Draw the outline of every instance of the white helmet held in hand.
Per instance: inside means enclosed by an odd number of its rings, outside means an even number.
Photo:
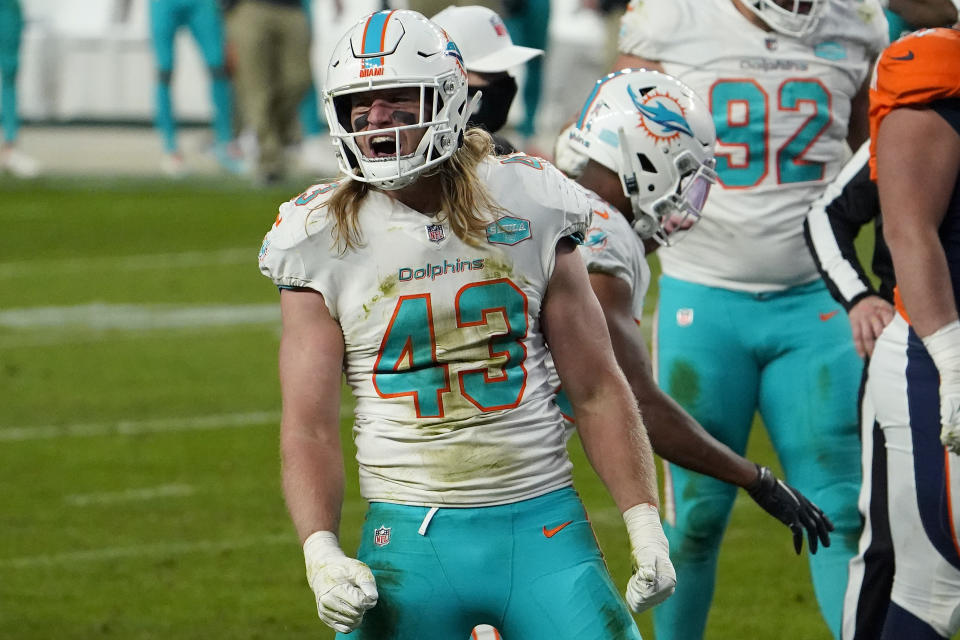
[[[759,17],[771,28],[777,32],[785,35],[799,38],[811,33],[819,21],[825,9],[828,0],[743,0],[742,4],[748,9]]]
[[[384,190],[399,189],[410,184],[425,170],[449,158],[460,145],[470,110],[467,99],[467,79],[460,51],[441,28],[413,10],[378,11],[362,19],[345,34],[335,48],[329,64],[323,96],[325,112],[335,144],[341,169],[358,180],[371,183]],[[373,91],[386,91],[413,88],[419,90],[419,114],[412,123],[355,133],[350,117],[353,95]],[[381,140],[393,140],[392,152],[371,157],[364,156],[356,140],[360,136],[372,138],[379,135]],[[423,136],[416,148],[407,152],[401,149],[401,131],[423,129]]]
[[[714,166],[715,129],[709,110],[693,90],[671,76],[655,71],[625,69],[608,75],[597,81],[576,122],[566,133],[572,151],[587,157],[618,174],[625,194],[631,200],[634,230],[643,238],[653,238],[666,245],[671,234],[690,227],[699,217],[711,185],[717,181]]]

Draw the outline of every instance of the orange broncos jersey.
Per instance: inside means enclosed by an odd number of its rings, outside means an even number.
[[[871,83],[870,96],[870,157],[871,177],[876,180],[876,141],[880,123],[893,110],[900,107],[926,104],[942,99],[960,97],[960,30],[947,28],[921,30],[897,40],[884,51],[878,60]]]

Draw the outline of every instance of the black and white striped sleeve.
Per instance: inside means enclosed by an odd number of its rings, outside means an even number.
[[[867,275],[857,255],[854,241],[864,225],[878,221],[880,216],[879,198],[876,186],[869,178],[869,141],[866,141],[848,161],[836,178],[813,204],[804,223],[804,235],[816,265],[833,297],[848,311],[861,299],[869,295],[880,295]]]

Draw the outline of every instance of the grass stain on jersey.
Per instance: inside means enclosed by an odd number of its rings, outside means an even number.
[[[366,317],[369,317],[373,306],[382,299],[394,296],[397,291],[399,281],[398,276],[395,274],[389,276],[381,281],[378,288],[379,293],[377,294],[367,302],[363,304],[363,309]]]
[[[518,462],[515,455],[508,447],[479,443],[471,441],[447,446],[438,446],[423,453],[425,466],[433,467],[436,478],[442,482],[459,482],[476,478],[489,478],[497,476],[502,469],[514,467]]]
[[[491,357],[491,341],[494,337],[507,335],[509,329],[502,313],[497,312],[485,315],[485,323],[460,327],[456,326],[457,318],[453,309],[442,309],[434,308],[434,319],[437,360],[449,366],[448,381],[451,391],[442,395],[445,424],[425,427],[427,433],[443,433],[471,426],[472,419],[482,411],[461,393],[460,372],[470,373],[486,369],[490,376],[498,378],[503,374],[503,366],[509,364],[509,356],[502,353]],[[519,375],[518,370],[512,369],[510,375]]]
[[[493,257],[487,257],[484,261],[484,268],[485,274],[491,279],[504,278],[508,278],[516,282],[514,275],[514,271],[513,264],[506,261],[497,259]],[[521,276],[520,282],[526,282],[526,279]]]
[[[678,359],[674,361],[668,374],[668,394],[676,401],[685,408],[693,407],[700,395],[700,379],[695,367],[688,361]]]

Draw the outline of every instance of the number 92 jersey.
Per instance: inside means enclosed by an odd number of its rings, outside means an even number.
[[[802,236],[802,223],[809,205],[838,172],[847,154],[845,141],[852,99],[866,80],[871,61],[886,43],[886,22],[877,0],[830,0],[816,29],[802,40],[759,29],[739,13],[731,0],[633,0],[622,20],[619,47],[621,52],[660,62],[665,71],[689,85],[709,104],[717,130],[716,156],[720,187],[713,189],[700,220],[682,242],[659,252],[664,273],[691,282],[737,290],[774,291],[814,280],[819,276]]]
[[[333,244],[331,217],[324,206],[335,186],[317,185],[281,207],[277,222],[266,236],[260,258],[261,271],[281,287],[311,288],[321,293],[332,316],[341,325],[346,347],[346,377],[356,399],[354,432],[362,496],[369,501],[436,506],[482,506],[508,503],[534,497],[571,484],[571,466],[564,444],[562,419],[547,381],[546,348],[539,318],[559,239],[569,236],[579,239],[588,226],[592,207],[587,193],[546,162],[532,157],[517,155],[483,160],[478,172],[501,211],[490,212],[484,238],[475,246],[459,240],[445,220],[425,216],[372,189],[366,196],[357,217],[364,243],[341,254]]]

